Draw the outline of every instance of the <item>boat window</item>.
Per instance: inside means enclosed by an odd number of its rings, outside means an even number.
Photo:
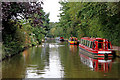
[[[85,47],[87,45],[87,41],[85,39]]]
[[[90,40],[89,43],[89,47],[90,49],[91,42]]]
[[[86,46],[88,46],[88,40],[86,40]]]
[[[89,41],[89,49],[90,47],[91,41]]]
[[[88,46],[88,41],[86,39],[86,46]]]
[[[84,46],[85,44],[85,39],[84,41]]]
[[[88,48],[90,44],[90,41],[88,41]]]
[[[86,47],[88,42],[86,39]]]
[[[87,47],[88,45],[88,39],[87,41]]]
[[[82,44],[84,44],[84,40],[82,40]]]
[[[95,42],[93,42],[93,48],[97,47],[96,46]]]
[[[91,49],[93,46],[93,42],[91,42],[90,47]]]
[[[83,40],[81,38],[81,44],[83,44]]]
[[[103,48],[103,40],[98,40],[98,46],[99,50],[101,48]]]
[[[86,47],[87,45],[87,39],[86,41]]]
[[[84,41],[84,46],[85,44],[85,39]]]
[[[110,49],[110,41],[108,44],[108,49]]]
[[[89,41],[87,41],[87,45],[89,48]]]
[[[83,40],[83,45],[85,45],[85,40]]]

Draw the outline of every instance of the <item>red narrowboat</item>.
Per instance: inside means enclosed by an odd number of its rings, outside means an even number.
[[[97,57],[102,58],[113,58],[114,53],[115,54],[113,50],[112,51],[112,46],[110,41],[108,39],[100,38],[96,38],[84,37],[82,38],[81,39],[81,43],[80,41],[79,47],[81,52],[93,57],[95,57],[99,58]]]

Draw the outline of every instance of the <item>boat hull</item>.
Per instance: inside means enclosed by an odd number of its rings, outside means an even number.
[[[71,45],[78,45],[78,42],[76,41],[69,41],[67,42]]]
[[[64,39],[60,39],[60,41],[64,41]]]
[[[98,53],[98,51],[94,51],[85,49],[79,46],[79,49],[80,53],[93,58],[103,59],[107,58],[108,59],[112,59],[113,57],[113,53]]]

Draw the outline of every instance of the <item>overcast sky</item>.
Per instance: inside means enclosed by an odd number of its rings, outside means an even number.
[[[44,10],[46,13],[50,13],[49,20],[50,18],[50,22],[58,22],[59,21],[59,17],[56,16],[59,15],[60,11],[59,11],[61,6],[58,2],[60,1],[58,0],[42,0],[44,1],[44,5],[42,5]]]

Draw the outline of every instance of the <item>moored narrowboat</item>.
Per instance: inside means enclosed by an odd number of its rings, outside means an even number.
[[[62,37],[61,36],[59,40],[61,41],[64,41],[64,38]]]
[[[64,38],[62,37],[56,37],[55,40],[64,41]]]
[[[72,45],[77,45],[78,43],[77,38],[75,37],[70,37],[68,41],[69,44]]]
[[[110,58],[111,57],[112,59],[115,54],[113,50],[112,51],[112,46],[110,41],[108,39],[98,38],[83,37],[82,39],[81,37],[81,43],[80,41],[79,47],[81,52],[93,57],[97,57],[98,59],[98,57],[103,58]]]

